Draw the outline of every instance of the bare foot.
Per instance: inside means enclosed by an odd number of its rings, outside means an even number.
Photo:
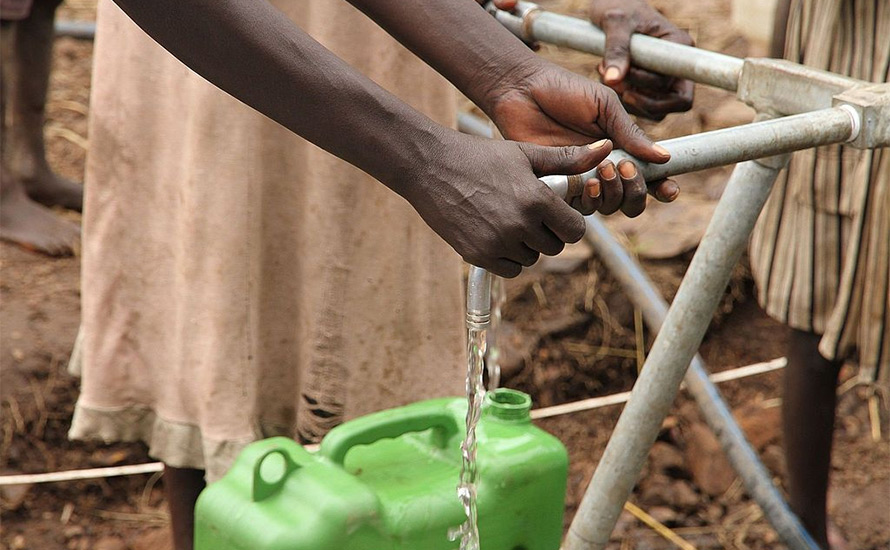
[[[48,209],[36,203],[27,197],[20,187],[2,193],[0,200],[0,239],[16,243],[26,248],[53,256],[65,256],[73,254],[80,247],[80,229],[77,225],[59,218]]]
[[[83,186],[60,176],[51,171],[47,170],[34,178],[25,177],[21,179],[23,185],[28,196],[35,201],[47,206],[60,206],[64,208],[81,212],[83,200]]]
[[[849,546],[842,533],[833,522],[829,521],[827,529],[827,536],[830,550],[849,550]]]

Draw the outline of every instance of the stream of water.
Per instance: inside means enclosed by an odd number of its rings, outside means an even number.
[[[448,534],[450,540],[454,541],[460,538],[460,550],[479,550],[480,546],[477,519],[476,496],[476,483],[478,475],[476,459],[477,451],[476,428],[480,419],[485,390],[483,381],[484,361],[486,346],[486,329],[468,328],[468,365],[466,385],[468,404],[466,419],[466,436],[461,445],[462,465],[457,492],[467,518],[463,524],[450,530]]]

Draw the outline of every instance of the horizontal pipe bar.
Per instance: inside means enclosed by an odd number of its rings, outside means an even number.
[[[647,181],[657,180],[685,173],[779,155],[814,147],[848,141],[858,126],[858,119],[852,110],[838,107],[754,123],[662,141],[658,143],[671,153],[671,160],[664,164],[653,164],[638,160],[620,149],[612,152],[608,158],[616,163],[624,159],[633,160]],[[584,174],[584,178],[597,177],[596,169]],[[565,176],[556,176],[565,180]],[[568,186],[567,181],[561,185]]]
[[[630,52],[633,64],[638,67],[674,77],[690,79],[696,82],[736,92],[743,64],[742,59],[635,33],[631,39]],[[514,13],[498,10],[489,3],[489,11],[509,30],[526,41],[538,41],[571,48],[576,50],[602,56],[605,50],[605,33],[588,21],[543,10],[531,2],[519,2]]]

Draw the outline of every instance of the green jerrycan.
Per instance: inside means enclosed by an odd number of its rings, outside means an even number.
[[[458,542],[448,540],[447,531],[466,520],[455,491],[461,466],[460,444],[465,432],[466,399],[445,398],[425,401],[355,419],[335,428],[323,439],[319,453],[312,454],[288,438],[273,438],[250,444],[223,478],[207,487],[199,497],[196,509],[196,550],[441,550],[458,548]],[[564,446],[554,437],[532,425],[529,415],[531,399],[521,392],[501,389],[488,393],[477,430],[479,481],[477,488],[480,539],[484,550],[558,550],[561,541],[568,459]]]

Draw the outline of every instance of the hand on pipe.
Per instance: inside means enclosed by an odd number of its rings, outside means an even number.
[[[585,143],[608,137],[619,147],[641,160],[661,164],[671,159],[669,153],[649,139],[624,110],[616,93],[603,85],[577,75],[536,57],[534,61],[508,75],[486,95],[484,108],[506,139],[552,146]],[[629,160],[623,170],[616,170],[610,161],[599,168],[600,178],[588,180],[580,201],[572,204],[585,215],[598,211],[609,215],[619,210],[632,218],[645,210],[647,189],[660,202],[672,202],[679,194],[679,187],[673,179],[645,183],[635,167]]]
[[[630,42],[632,34],[639,33],[691,46],[694,42],[689,34],[672,24],[644,0],[590,0],[589,15],[592,22],[602,28],[606,35],[606,52],[599,69],[603,82],[617,92],[629,112],[654,120],[662,120],[668,113],[688,111],[692,106],[695,86],[692,81],[664,76],[648,71],[631,67],[630,52]]]
[[[583,217],[536,177],[547,175],[584,173],[601,163],[612,150],[612,144],[607,140],[580,146],[548,147],[527,143],[486,139],[448,131],[443,133],[441,152],[428,162],[418,163],[418,178],[424,184],[414,186],[404,195],[429,226],[447,241],[467,262],[504,277],[516,277],[524,267],[534,264],[541,254],[555,255],[563,250],[565,243],[580,241],[586,229]]]

